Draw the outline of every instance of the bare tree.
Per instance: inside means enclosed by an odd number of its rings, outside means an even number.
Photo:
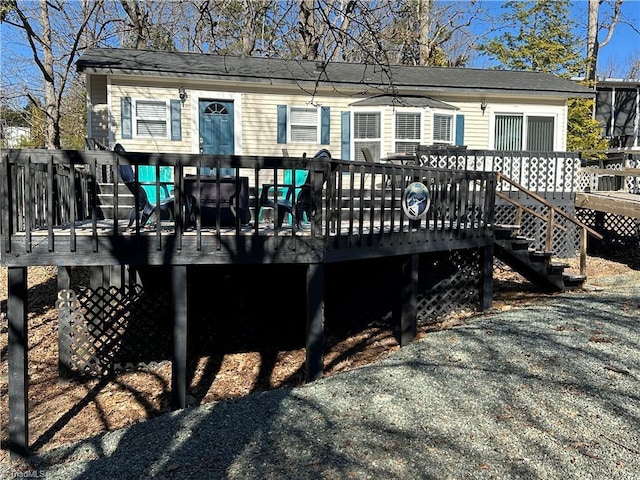
[[[71,5],[61,0],[39,0],[38,4],[27,2],[18,4],[16,0],[4,1],[2,21],[22,33],[26,39],[33,62],[42,79],[42,90],[35,89],[32,82],[25,81],[25,94],[33,106],[43,111],[46,123],[46,147],[56,149],[61,147],[60,123],[61,115],[60,109],[69,77],[74,73],[73,66],[79,52],[83,46],[84,34],[87,24],[102,0],[93,1],[83,0],[78,4]]]
[[[595,81],[597,76],[597,62],[600,49],[609,43],[613,35],[616,26],[620,19],[621,6],[624,0],[616,0],[612,7],[613,11],[612,15],[605,21],[601,23],[600,14],[600,8],[606,0],[589,0],[588,7],[587,41],[586,64],[586,80]],[[603,39],[599,41],[599,34],[602,29],[606,32]]]
[[[130,19],[133,35],[133,44],[136,49],[144,49],[147,45],[151,37],[150,32],[151,27],[148,8],[150,5],[144,6],[137,0],[121,0],[121,4],[125,12]]]

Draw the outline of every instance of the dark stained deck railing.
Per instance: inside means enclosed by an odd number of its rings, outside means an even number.
[[[120,155],[104,151],[3,150],[0,177],[2,263],[9,266],[47,265],[174,264],[243,262],[247,263],[300,262],[312,263],[483,246],[491,243],[496,181],[494,172],[455,171],[412,165],[355,162],[330,159],[135,153]],[[171,168],[175,201],[172,220],[154,221],[154,228],[145,228],[137,222],[128,230],[120,212],[131,210],[131,205],[125,206],[126,196],[118,188],[118,164],[148,165]],[[194,209],[195,224],[191,222],[189,204],[184,195],[186,174],[192,173],[197,183],[206,179],[198,173],[201,167],[234,169],[236,180],[247,176],[250,221],[244,223],[238,215],[234,225],[223,225],[220,220],[221,199],[213,199],[217,214],[212,225],[204,226],[198,209]],[[308,169],[314,208],[303,229],[291,224],[278,226],[267,220],[259,202],[261,186],[267,183],[282,184],[283,171]],[[407,185],[418,180],[428,187],[431,197],[431,206],[426,216],[419,220],[410,220],[402,211],[402,195]],[[157,174],[154,188],[159,196],[162,185]],[[236,210],[242,207],[237,196],[232,203]],[[106,213],[105,202],[110,203],[111,213]],[[220,183],[220,177],[214,177],[214,183]]]

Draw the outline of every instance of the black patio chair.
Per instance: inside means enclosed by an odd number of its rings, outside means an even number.
[[[139,223],[140,227],[144,227],[153,213],[155,212],[156,206],[150,202],[144,187],[140,182],[136,181],[135,173],[131,165],[118,163],[118,170],[119,177],[132,194],[135,202],[130,214],[129,222],[127,228],[131,227],[136,219],[139,219]],[[174,196],[168,195],[160,201],[158,205],[160,211],[159,220],[169,220],[173,218],[173,213],[175,201]],[[114,152],[119,155],[127,154],[123,146],[119,143],[114,146]]]

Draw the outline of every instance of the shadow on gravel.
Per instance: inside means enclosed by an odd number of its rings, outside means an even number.
[[[636,295],[599,294],[573,294],[557,297],[552,303],[482,316],[459,328],[432,333],[377,364],[330,377],[298,389],[261,392],[243,398],[179,412],[51,452],[38,458],[50,478],[209,478],[213,479],[316,478],[342,479],[346,478],[429,479],[456,478],[631,478],[640,466],[637,442],[640,429],[640,298]],[[64,470],[64,462],[79,460],[71,469]]]

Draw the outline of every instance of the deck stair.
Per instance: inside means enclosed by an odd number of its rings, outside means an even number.
[[[569,267],[569,264],[553,261],[553,252],[537,249],[532,246],[534,241],[519,234],[520,225],[496,225],[494,229],[495,237],[495,256],[531,282],[544,290],[553,291],[564,291],[570,289],[580,288],[586,279],[586,275],[576,275],[565,273],[565,269]]]
[[[113,196],[114,187],[113,183],[108,183],[98,182],[98,202],[104,218],[114,218],[114,194]],[[119,220],[129,219],[131,208],[134,206],[135,200],[133,196],[125,185],[121,183],[117,183],[118,193],[118,207],[117,216]]]

